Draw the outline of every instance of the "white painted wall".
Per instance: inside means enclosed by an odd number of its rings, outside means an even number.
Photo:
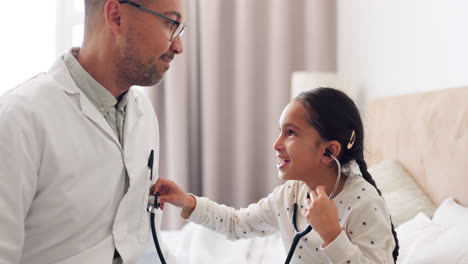
[[[389,1],[379,0],[338,0],[337,9],[337,42],[338,73],[353,80],[363,93],[360,104],[364,104],[376,96],[396,95],[468,85],[468,0],[393,0]]]

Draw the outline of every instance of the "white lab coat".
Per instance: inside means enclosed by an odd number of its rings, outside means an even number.
[[[60,57],[48,73],[40,74],[0,98],[0,263],[65,263],[94,264],[111,263],[116,246],[125,263],[138,263],[150,234],[148,214],[146,208],[149,190],[151,183],[147,167],[150,150],[155,149],[154,181],[157,175],[159,155],[159,141],[158,122],[150,101],[139,91],[131,88],[125,117],[123,150],[114,132],[102,115],[74,83],[63,61]],[[123,169],[127,170],[129,187],[122,199],[122,192],[125,181],[121,175]]]

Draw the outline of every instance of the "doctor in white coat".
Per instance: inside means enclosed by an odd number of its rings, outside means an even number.
[[[180,35],[184,29],[182,4],[180,0],[165,0],[149,1],[85,0],[86,12],[84,41],[81,48],[74,48],[60,57],[48,72],[40,74],[15,88],[0,98],[0,263],[100,263],[138,263],[150,234],[148,213],[146,209],[150,186],[157,178],[149,179],[148,160],[151,150],[155,151],[154,172],[158,169],[159,145],[158,122],[150,101],[144,94],[130,87],[134,85],[149,86],[157,84],[168,69],[171,60],[183,51]]]

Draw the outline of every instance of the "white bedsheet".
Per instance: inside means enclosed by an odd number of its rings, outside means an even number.
[[[255,264],[267,264],[284,263],[286,256],[280,239],[279,234],[267,237],[247,239],[236,241],[230,241],[221,235],[201,226],[192,223],[188,223],[179,231],[163,231],[161,240],[165,242],[171,251],[177,258],[176,264],[204,264],[208,263],[227,264],[236,264],[240,263]],[[145,251],[145,254],[142,258],[141,264],[150,264],[159,263],[159,261],[152,239],[148,241]]]

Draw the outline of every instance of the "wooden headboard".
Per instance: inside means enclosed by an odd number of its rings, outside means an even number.
[[[462,88],[454,88],[431,92],[391,97],[380,98],[371,102],[367,109],[364,119],[365,130],[367,134],[365,139],[366,159],[370,166],[384,160],[397,159],[438,206],[447,196],[452,196],[464,206],[468,206],[468,87]]]

